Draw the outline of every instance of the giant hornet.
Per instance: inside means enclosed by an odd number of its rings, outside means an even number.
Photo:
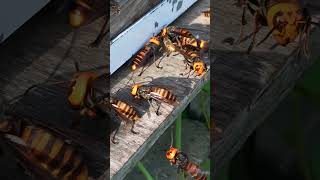
[[[177,97],[169,90],[165,88],[156,86],[154,85],[149,85],[135,84],[132,86],[131,95],[135,98],[141,98],[147,100],[150,106],[154,108],[155,108],[152,103],[152,101],[155,101],[156,102],[158,106],[156,109],[156,114],[159,115],[161,115],[160,114],[159,110],[162,102],[167,103],[172,105],[176,105],[178,103],[177,101]]]
[[[0,133],[11,147],[18,153],[19,161],[23,167],[30,171],[34,172],[36,176],[39,176],[39,179],[51,179],[55,180],[62,179],[89,180],[89,175],[88,168],[84,160],[83,155],[77,148],[78,145],[74,143],[63,135],[58,133],[57,132],[39,125],[35,125],[28,120],[24,119],[10,118],[0,121]]]
[[[48,85],[69,84],[67,95],[67,101],[71,108],[79,110],[80,115],[92,119],[96,118],[98,113],[107,113],[103,101],[101,98],[104,93],[99,91],[98,89],[94,87],[94,83],[98,78],[102,78],[97,73],[89,71],[79,71],[79,67],[77,62],[74,62],[76,67],[76,71],[71,79],[66,81],[47,81],[43,83],[33,85],[26,90],[19,98],[20,98],[28,94],[32,89],[44,84]],[[73,122],[72,126],[79,124],[79,120]],[[13,98],[16,99],[18,98]]]
[[[149,40],[142,49],[137,52],[135,56],[133,56],[132,61],[131,69],[132,73],[131,77],[128,82],[133,78],[134,73],[138,68],[143,67],[138,75],[139,76],[141,76],[148,66],[147,65],[149,58],[153,56],[153,61],[155,61],[156,53],[158,52],[164,47],[168,57],[172,52],[176,51],[175,50],[175,46],[172,43],[170,39],[164,34],[159,34],[161,35],[151,37]],[[162,57],[156,65],[156,67],[160,69],[162,68],[160,65],[162,59]]]
[[[255,19],[254,26],[254,30],[252,34],[252,38],[250,46],[248,48],[247,53],[250,53],[255,45],[256,39],[256,35],[259,31],[262,26],[268,26],[269,30],[268,34],[257,44],[257,46],[261,44],[272,34],[277,43],[278,44],[284,46],[294,41],[299,36],[299,48],[298,53],[299,55],[302,48],[305,56],[309,57],[308,39],[309,37],[311,26],[312,24],[319,26],[319,23],[313,22],[311,17],[306,8],[302,7],[298,0],[237,0],[237,5],[243,8],[240,33],[238,43],[242,42],[242,37],[243,33],[242,31],[243,27],[246,23],[245,13],[247,8],[254,17]]]
[[[195,48],[198,50],[207,50],[208,48],[208,42],[204,40],[198,39],[188,30],[187,29],[174,26],[168,26],[162,30],[162,36],[167,35],[175,42],[175,40],[176,40],[180,41],[181,45],[180,43],[181,47],[183,47],[190,46]]]
[[[153,55],[155,59],[155,53],[160,49],[161,45],[161,37],[159,36],[155,36],[151,38],[150,38],[149,42],[145,44],[145,46],[139,51],[137,53],[133,58],[132,61],[132,65],[131,67],[132,73],[136,71],[139,67],[142,67],[142,69],[140,73],[139,74],[140,77],[144,71],[149,58]]]
[[[145,44],[146,45],[133,56],[132,61],[131,69],[132,73],[131,77],[128,82],[132,80],[134,72],[140,67],[142,67],[141,71],[138,76],[141,76],[148,66],[146,66],[150,57],[154,57],[153,59],[155,60],[155,56],[158,51],[164,50],[164,54],[156,65],[157,68],[162,68],[160,65],[162,58],[166,56],[168,57],[171,53],[175,52],[180,53],[179,49],[190,48],[198,51],[201,50],[208,50],[208,41],[198,39],[193,36],[191,32],[184,28],[180,28],[175,26],[169,26],[162,29],[159,35],[150,38],[149,42]]]
[[[187,155],[186,154],[171,146],[169,150],[167,150],[166,154],[166,158],[169,160],[171,165],[174,165],[178,167],[178,171],[182,171],[181,170],[187,173],[197,180],[206,180],[207,178],[207,174],[201,170],[199,166],[189,160]]]
[[[187,73],[189,78],[189,76],[192,70],[197,76],[201,76],[206,70],[207,69],[206,65],[201,59],[199,53],[200,50],[207,50],[208,48],[208,42],[204,40],[200,40],[194,37],[191,32],[184,28],[179,28],[175,26],[170,26],[163,29],[161,34],[163,35],[161,36],[168,36],[172,39],[174,40],[171,46],[172,46],[176,47],[171,49],[173,49],[184,56],[186,65],[186,69],[189,65],[190,71]]]
[[[132,124],[131,128],[131,132],[134,134],[138,134],[138,132],[134,131],[134,126],[137,121],[140,120],[140,117],[134,107],[125,102],[121,100],[111,99],[110,102],[112,109],[117,113],[115,114],[121,118],[121,120],[125,121],[126,124],[130,123]],[[118,126],[118,127],[115,131],[115,132],[111,140],[114,144],[118,144],[119,142],[115,140],[116,134],[117,134],[119,129],[120,129],[120,126]],[[108,99],[105,99],[104,103],[109,103]]]
[[[80,114],[83,115],[87,116],[91,118],[95,118],[96,116],[96,112],[95,108],[96,102],[95,103],[93,99],[94,97],[94,91],[92,87],[92,85],[93,81],[99,76],[95,73],[91,72],[76,72],[71,81],[71,84],[68,97],[68,101],[72,108],[80,109]]]
[[[190,50],[187,48],[184,49],[180,49],[179,52],[183,55],[185,59],[184,58],[184,62],[186,65],[186,70],[189,66],[189,71],[184,74],[183,73],[180,75],[188,75],[188,78],[190,75],[192,70],[192,74],[196,73],[196,76],[200,76],[207,71],[207,66],[203,60],[202,61],[198,52],[193,50]]]

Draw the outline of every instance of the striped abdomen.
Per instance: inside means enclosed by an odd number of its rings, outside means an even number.
[[[155,54],[159,47],[159,45],[154,43],[155,42],[148,42],[143,49],[140,50],[135,56],[132,61],[132,69],[133,71],[137,69],[138,67],[143,66],[146,62],[148,58]],[[160,42],[159,43],[160,45]]]
[[[125,117],[130,120],[135,121],[139,120],[140,118],[137,113],[135,109],[131,106],[124,102],[117,100],[113,100],[112,103],[112,105],[119,114]]]
[[[206,17],[210,17],[210,10],[205,10],[207,11],[202,11],[203,15]]]
[[[169,91],[163,88],[157,87],[151,87],[151,94],[157,98],[165,101],[166,102],[176,102],[176,96],[174,95]]]
[[[186,46],[191,46],[198,49],[202,49],[204,50],[208,49],[208,42],[204,40],[199,40],[193,37],[188,37],[180,36],[178,37],[181,44],[181,45],[185,47]]]
[[[194,61],[197,59],[201,58],[200,57],[199,53],[196,51],[195,51],[189,50],[191,51],[186,51],[185,54],[185,58],[193,62]]]
[[[187,165],[184,167],[184,171],[188,172],[195,180],[205,180],[207,179],[207,175],[203,172],[202,171],[199,166],[189,161],[188,161]]]
[[[54,136],[46,130],[32,126],[27,126],[23,128],[21,137],[28,147],[31,151],[29,152],[32,157],[34,157],[36,164],[46,170],[54,177],[58,179],[65,179],[84,180],[88,180],[88,171],[87,167],[84,163],[81,154],[74,149],[71,145],[67,144],[61,139]]]
[[[188,37],[193,37],[192,33],[186,29],[184,28],[172,27],[169,29],[170,33],[172,33],[183,36]]]

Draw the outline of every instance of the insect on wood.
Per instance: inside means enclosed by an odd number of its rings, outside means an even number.
[[[161,104],[162,102],[169,104],[174,105],[178,104],[176,95],[175,95],[169,90],[167,88],[161,87],[154,85],[144,85],[137,83],[132,86],[131,95],[135,98],[139,99],[141,98],[147,100],[150,105],[150,106],[156,109],[156,114],[159,115],[160,115],[159,108],[160,110]],[[154,105],[153,107],[152,101],[154,101],[156,102],[158,107],[155,108]]]
[[[174,165],[178,167],[178,172],[182,170],[190,175],[196,180],[206,180],[207,178],[207,174],[203,171],[200,169],[199,165],[198,165],[193,162],[189,160],[188,156],[184,153],[178,150],[178,149],[171,146],[169,150],[167,150],[166,154],[166,158],[169,160],[171,165]]]
[[[248,48],[247,53],[250,53],[256,44],[256,35],[260,30],[262,26],[267,26],[269,29],[269,31],[265,37],[261,41],[257,43],[257,47],[261,44],[272,34],[278,45],[285,46],[288,44],[294,42],[298,37],[298,56],[303,50],[303,54],[308,58],[310,53],[309,50],[308,43],[311,26],[312,24],[319,26],[319,24],[313,21],[307,9],[300,4],[298,0],[238,0],[236,4],[243,8],[241,21],[240,34],[237,43],[242,42],[243,30],[243,26],[246,25],[246,10],[248,9],[250,13],[254,16],[254,29],[251,35],[252,39],[250,45]]]
[[[130,131],[134,134],[138,134],[139,133],[134,130],[134,126],[137,121],[140,120],[140,117],[134,107],[124,101],[116,99],[111,99],[110,102],[110,104],[112,108],[116,113],[117,116],[127,124],[132,124],[131,129]],[[120,128],[120,125],[115,131],[113,136],[112,136],[111,140],[114,144],[118,144],[119,143],[116,139],[116,135],[118,132]],[[105,102],[109,102],[106,98],[105,101]]]

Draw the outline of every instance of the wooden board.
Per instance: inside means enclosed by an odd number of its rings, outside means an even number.
[[[102,75],[97,81],[97,87],[102,91],[106,91],[106,74],[108,70],[107,57],[107,43],[105,39],[98,48],[93,48],[89,47],[89,43],[95,39],[105,21],[105,15],[106,3],[103,1],[98,1],[97,10],[89,24],[83,27],[78,30],[78,35],[68,57],[63,60],[63,57],[69,47],[74,31],[68,24],[67,12],[57,12],[57,8],[56,4],[51,3],[32,18],[17,31],[6,40],[0,47],[0,90],[1,102],[6,101],[21,94],[32,85],[45,82],[49,77],[53,80],[70,80],[75,72],[73,60],[77,60],[80,64],[80,71],[94,71]],[[98,178],[108,167],[108,144],[105,139],[108,125],[107,116],[101,116],[94,120],[82,118],[79,127],[73,129],[69,127],[72,121],[80,118],[79,111],[71,108],[68,103],[66,98],[68,93],[68,84],[62,85],[54,85],[44,84],[34,89],[28,94],[19,100],[13,107],[10,112],[22,117],[26,117],[46,124],[53,127],[57,127],[69,136],[74,141],[79,141],[85,146],[92,148],[89,152],[84,152],[87,160],[90,172],[93,177]],[[18,179],[26,178],[17,176]],[[12,159],[10,162],[15,163]]]
[[[111,15],[110,24],[110,38],[112,39],[116,37],[116,36],[127,28],[140,18],[146,13],[162,1],[160,0],[147,0],[149,1],[141,0],[114,0],[119,3],[120,9],[120,13],[118,14]]]
[[[141,77],[134,77],[135,82],[147,81],[151,79],[145,77],[153,77],[152,83],[155,84],[173,87],[173,91],[178,97],[179,105],[174,108],[171,106],[164,104],[160,110],[162,114],[158,117],[153,110],[149,107],[147,102],[134,100],[130,94],[130,88],[125,85],[131,75],[129,65],[125,65],[122,67],[111,76],[111,89],[112,97],[116,98],[120,98],[129,102],[136,107],[139,112],[142,116],[141,120],[136,125],[135,130],[141,134],[136,135],[132,134],[128,129],[121,128],[117,136],[120,144],[111,144],[110,149],[110,175],[111,179],[122,179],[136,164],[150,148],[158,138],[174,121],[180,113],[201,89],[204,84],[209,78],[210,70],[209,61],[206,54],[204,54],[204,59],[208,65],[209,71],[200,78],[199,77],[195,78],[191,76],[190,78],[183,77],[179,75],[181,72],[185,72],[185,67],[183,63],[183,59],[181,55],[169,57],[164,59],[162,65],[165,67],[161,70],[156,68],[154,63],[145,71]],[[191,31],[195,34],[198,34],[200,38],[208,40],[209,38],[209,31],[210,19],[203,16],[200,12],[209,8],[209,0],[201,0],[193,6],[173,23],[174,25],[188,28],[199,29],[203,31]]]
[[[229,0],[227,1],[216,1],[213,5],[214,20],[212,29],[214,50],[211,51],[211,59],[214,59],[213,65],[212,84],[213,93],[212,100],[212,114],[216,121],[217,126],[222,130],[222,134],[214,134],[211,153],[214,163],[212,167],[214,172],[215,177],[222,166],[226,164],[241,147],[248,137],[256,128],[273,110],[282,99],[287,95],[303,72],[312,64],[312,60],[319,56],[317,49],[320,43],[319,38],[320,31],[317,28],[311,35],[310,42],[312,57],[308,60],[304,58],[298,59],[291,55],[295,50],[295,44],[288,45],[287,47],[278,47],[272,50],[270,48],[276,43],[271,37],[264,43],[253,51],[251,55],[246,55],[245,52],[251,40],[238,46],[233,46],[222,43],[224,39],[231,36],[237,39],[239,32],[241,10],[232,5],[235,1]],[[253,18],[249,15],[247,17],[248,24],[244,30],[245,35],[252,32],[253,24]],[[261,40],[269,30],[266,27],[257,35],[257,42]]]

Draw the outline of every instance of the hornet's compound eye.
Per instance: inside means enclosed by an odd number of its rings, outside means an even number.
[[[193,66],[194,71],[195,71],[198,76],[202,75],[206,70],[206,64],[205,66],[204,62],[200,61],[196,62],[195,62]]]

